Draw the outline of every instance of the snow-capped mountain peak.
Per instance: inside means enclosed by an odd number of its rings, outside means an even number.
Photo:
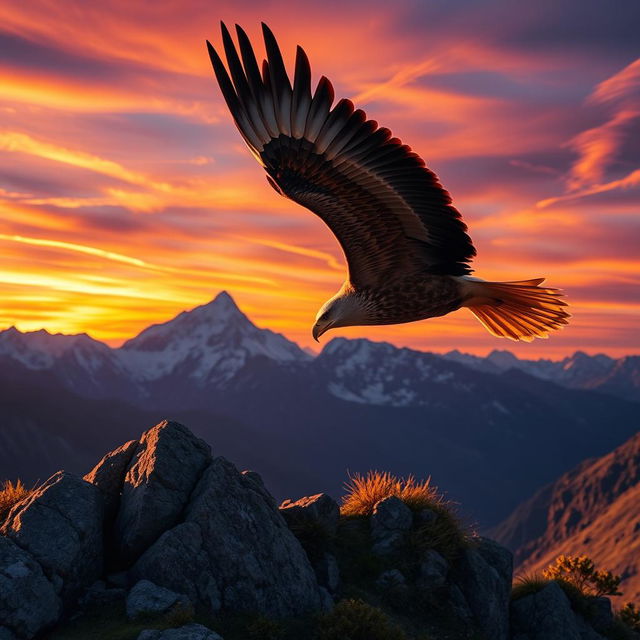
[[[7,356],[20,362],[31,369],[45,369],[51,367],[55,361],[68,354],[77,354],[81,353],[86,357],[96,354],[102,354],[110,349],[105,345],[93,339],[85,333],[77,334],[50,333],[45,329],[23,333],[14,327],[11,327],[0,333],[0,355]]]
[[[137,380],[154,380],[170,374],[178,373],[201,382],[227,382],[253,357],[264,356],[279,362],[289,362],[309,359],[309,355],[282,335],[256,327],[238,307],[231,296],[223,291],[209,303],[181,313],[168,322],[151,326],[126,343],[118,350],[119,356]]]

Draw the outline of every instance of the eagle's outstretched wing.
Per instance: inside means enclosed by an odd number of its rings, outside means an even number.
[[[209,41],[208,49],[217,79],[236,124],[249,148],[266,170],[270,184],[280,193],[313,211],[329,226],[341,244],[348,263],[350,281],[356,286],[376,286],[396,277],[421,273],[462,275],[470,272],[469,262],[476,253],[459,213],[451,204],[451,198],[421,158],[386,129],[379,126],[348,100],[341,100],[331,109],[334,97],[333,87],[326,77],[321,78],[312,97],[310,65],[303,48],[297,47],[294,82],[290,83],[277,42],[267,26],[262,24],[268,60],[263,62],[261,74],[249,38],[237,25],[240,57],[226,27],[222,24],[223,41],[229,73]]]

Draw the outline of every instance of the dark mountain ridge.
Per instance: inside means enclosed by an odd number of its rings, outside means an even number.
[[[404,474],[430,476],[484,524],[495,523],[532,492],[585,458],[609,451],[637,430],[637,404],[591,390],[569,389],[517,368],[483,371],[468,362],[364,340],[333,339],[315,359],[279,334],[255,327],[227,294],[222,292],[214,301],[147,329],[117,350],[84,336],[21,334],[14,329],[0,333],[0,356],[7,363],[0,373],[2,379],[20,367],[22,384],[32,392],[33,404],[24,403],[10,423],[0,420],[0,440],[16,439],[20,424],[37,426],[31,436],[79,454],[76,462],[65,457],[66,468],[80,471],[81,462],[112,443],[95,444],[85,434],[96,429],[85,417],[91,406],[114,418],[119,440],[126,439],[129,424],[154,423],[163,415],[189,422],[201,438],[220,443],[245,466],[259,466],[278,496],[308,493],[320,485],[338,494],[347,473],[377,468]],[[49,395],[69,412],[68,431],[50,422],[39,408]],[[30,456],[14,458],[6,468],[27,479],[43,471]]]
[[[610,453],[599,458],[586,460],[541,489],[515,509],[509,517],[490,531],[490,535],[513,551],[516,568],[519,572],[533,572],[542,570],[559,554],[587,554],[600,566],[606,566],[623,577],[622,588],[627,599],[636,600],[640,595],[640,486],[640,432]]]

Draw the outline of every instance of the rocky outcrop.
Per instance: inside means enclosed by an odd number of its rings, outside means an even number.
[[[373,552],[382,555],[390,553],[395,550],[404,538],[405,534],[411,527],[413,523],[413,514],[404,502],[397,497],[391,496],[378,502],[374,507],[371,519],[371,533],[374,541]]]
[[[127,469],[139,443],[135,440],[131,440],[120,447],[106,454],[92,470],[83,479],[99,488],[103,495],[105,520],[109,522],[116,516],[120,503],[120,498],[123,489],[124,479]]]
[[[81,592],[101,576],[103,564],[103,501],[99,490],[91,484],[69,473],[58,472],[21,502],[13,507],[1,530],[4,535],[29,554],[39,563],[45,574],[67,605],[72,604]]]
[[[280,505],[280,511],[290,528],[303,527],[318,527],[323,534],[334,535],[337,530],[340,513],[340,509],[336,501],[326,494],[322,493],[302,498],[296,501],[286,500]]]
[[[323,596],[306,554],[271,501],[266,500],[261,489],[256,488],[254,480],[243,475],[230,463],[223,458],[216,458],[205,470],[185,510],[183,522],[163,534],[140,558],[130,572],[134,579],[145,578],[172,590],[186,594],[193,602],[213,610],[255,611],[277,616],[288,616],[319,609],[323,606]]]
[[[161,534],[178,523],[193,490],[204,469],[211,459],[210,448],[205,442],[197,438],[185,427],[179,423],[164,421],[143,434],[126,471],[115,528],[116,548],[121,560],[126,563],[136,560],[147,547],[157,540]]]
[[[479,627],[486,637],[492,640],[507,640],[509,636],[509,619],[508,614],[512,580],[512,554],[505,548],[485,538],[481,538],[472,546],[464,550],[455,567],[455,580],[467,603]]]
[[[557,583],[552,582],[537,593],[521,598],[512,603],[511,610],[511,620],[514,640],[587,640],[581,633],[574,613],[567,597]],[[596,634],[596,638],[600,637]]]
[[[192,604],[186,596],[171,591],[158,586],[147,580],[141,580],[134,585],[126,599],[126,612],[129,619],[134,620],[145,617],[160,616],[176,609],[180,609],[184,611],[192,610]]]

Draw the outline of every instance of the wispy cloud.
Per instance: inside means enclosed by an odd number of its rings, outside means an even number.
[[[568,146],[578,154],[577,158],[567,175],[567,195],[544,199],[537,203],[542,208],[560,202],[637,186],[639,171],[635,169],[622,178],[606,180],[608,170],[617,159],[621,148],[632,132],[640,129],[640,59],[637,59],[617,73],[597,85],[586,101],[588,105],[598,105],[603,107],[609,116],[604,123],[581,132],[569,141]],[[635,159],[640,163],[640,157]]]
[[[89,3],[78,0],[34,0],[7,5],[0,28],[0,114],[0,241],[3,253],[0,268],[0,328],[17,322],[21,328],[88,332],[117,344],[147,325],[209,299],[226,287],[260,324],[273,327],[308,345],[310,324],[318,307],[343,282],[344,266],[335,238],[316,216],[273,192],[239,138],[213,78],[203,39],[218,39],[217,20],[244,24],[261,59],[259,4],[203,1],[129,2]],[[614,13],[596,0],[560,2],[541,0],[540,11],[523,13],[516,5],[497,0],[481,3],[428,3],[399,0],[392,9],[382,0],[343,2],[337,22],[335,4],[273,0],[268,17],[291,70],[296,43],[303,45],[311,60],[314,80],[325,74],[335,84],[337,97],[349,97],[423,156],[453,196],[478,247],[477,275],[498,280],[547,275],[552,285],[567,287],[575,316],[569,330],[546,342],[515,348],[528,355],[558,355],[576,347],[623,352],[634,348],[636,302],[626,278],[640,269],[632,244],[634,225],[632,195],[640,185],[639,162],[630,142],[637,131],[640,72],[631,0],[620,0]],[[343,335],[371,337],[422,348],[486,351],[497,345],[463,311],[441,319],[395,327],[346,329]]]

